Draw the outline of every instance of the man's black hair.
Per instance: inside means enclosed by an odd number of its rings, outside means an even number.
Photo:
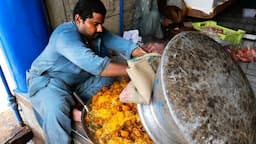
[[[75,15],[78,14],[84,21],[87,18],[92,18],[92,13],[94,12],[99,13],[105,16],[106,14],[106,9],[104,5],[101,1],[102,0],[79,0],[76,4],[73,11],[73,19],[75,19]]]

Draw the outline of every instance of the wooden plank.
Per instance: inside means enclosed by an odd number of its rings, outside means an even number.
[[[23,126],[25,127],[19,127],[16,129],[15,130],[10,138],[6,140],[5,144],[24,144],[28,142],[28,141],[32,139],[33,135],[32,131],[31,130],[28,126]]]
[[[34,135],[35,142],[36,140],[37,142],[37,144],[44,144],[45,142],[45,137],[42,129],[38,123],[34,114],[31,102],[27,99],[25,95],[17,93],[14,93],[18,103],[19,108],[21,109],[20,113],[23,120],[25,124],[29,126],[31,128]]]

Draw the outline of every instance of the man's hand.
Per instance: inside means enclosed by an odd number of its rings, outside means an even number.
[[[145,55],[147,52],[142,49],[141,47],[136,47],[138,48],[134,49],[133,53],[132,51],[132,56],[135,57],[139,57]]]
[[[147,43],[143,45],[142,46],[142,47],[146,52],[151,53],[155,53],[162,54],[164,50],[165,46],[165,44],[164,43],[150,42],[151,43]]]
[[[123,76],[127,75],[127,74],[126,70],[128,66],[125,64],[119,64],[111,62],[110,63],[103,71],[102,70],[101,76]]]
[[[101,76],[123,76],[127,75],[126,69],[129,67],[125,64],[121,64],[110,62],[110,64],[102,71]],[[142,56],[147,53],[147,52],[142,49],[141,47],[137,47],[132,53],[133,58],[134,57],[138,57]]]

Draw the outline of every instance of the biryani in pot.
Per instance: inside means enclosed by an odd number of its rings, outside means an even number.
[[[137,105],[133,103],[122,103],[119,99],[119,95],[124,88],[125,88],[128,83],[129,79],[124,77],[120,82],[116,81],[109,87],[103,87],[100,92],[98,92],[94,97],[93,95],[91,103],[89,106],[90,110],[85,117],[85,124],[90,136],[95,143],[104,144],[153,144],[153,142],[149,136],[144,129],[140,120],[139,116],[137,112]]]

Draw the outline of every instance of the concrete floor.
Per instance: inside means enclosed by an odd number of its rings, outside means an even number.
[[[15,134],[15,132],[19,127],[19,125],[15,118],[14,114],[10,108],[7,109],[0,114],[0,142],[1,144],[3,143],[9,138],[13,135]]]
[[[6,110],[0,113],[0,144],[5,144],[6,142],[7,141],[12,138],[16,135],[21,134],[23,129],[30,129],[27,127],[23,127],[19,126],[18,121],[17,121],[13,112],[12,109],[8,108]],[[33,144],[35,143],[31,140],[25,143],[28,144]]]

